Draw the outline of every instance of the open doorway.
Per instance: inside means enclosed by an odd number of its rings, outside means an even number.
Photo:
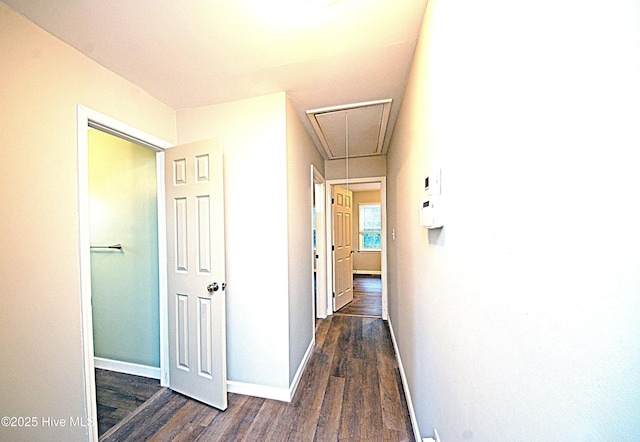
[[[326,275],[327,271],[326,255],[325,198],[326,189],[325,180],[321,173],[311,164],[312,206],[312,220],[311,233],[313,260],[312,278],[313,284],[312,290],[313,296],[314,313],[313,318],[325,318],[327,315],[327,299],[326,295],[327,279]]]
[[[326,296],[329,314],[335,313],[337,309],[334,303],[334,289],[337,277],[334,261],[335,257],[335,240],[339,232],[336,232],[336,223],[332,214],[332,195],[336,188],[348,189],[352,197],[351,210],[352,221],[350,231],[351,257],[352,255],[353,294],[355,299],[357,293],[368,298],[367,303],[376,303],[377,310],[369,310],[367,307],[365,316],[377,316],[387,319],[387,252],[386,229],[386,177],[372,177],[347,180],[327,180],[326,216],[327,230],[327,249],[329,253],[326,261],[327,265],[327,285]],[[374,223],[360,224],[366,218],[370,220],[379,215],[379,224]],[[361,313],[365,311],[359,308],[354,310]],[[345,307],[349,312],[349,303]]]
[[[358,183],[350,186],[353,202],[351,230],[352,256],[352,269],[353,279],[352,290],[353,294],[351,302],[338,310],[337,313],[356,316],[382,317],[382,270],[381,261],[382,247],[382,224],[380,190],[380,183]]]
[[[114,370],[124,371],[147,378],[160,378],[163,385],[166,381],[166,325],[166,306],[159,300],[158,293],[166,293],[166,245],[158,238],[165,238],[164,176],[161,167],[164,163],[164,148],[171,147],[170,144],[104,115],[82,106],[78,106],[77,138],[78,142],[78,180],[79,218],[82,325],[86,417],[90,422],[98,423],[96,384],[96,365]],[[157,197],[155,243],[157,255],[150,265],[155,266],[156,292],[156,318],[159,329],[157,338],[158,348],[152,349],[159,364],[139,363],[127,361],[117,361],[122,355],[104,340],[100,337],[98,343],[94,342],[94,321],[92,283],[92,275],[96,276],[112,264],[104,262],[134,254],[131,240],[123,238],[117,230],[118,237],[110,235],[115,231],[104,230],[104,238],[92,237],[92,229],[98,228],[98,222],[91,223],[92,204],[89,189],[89,131],[101,136],[105,134],[136,144],[136,149],[150,148],[153,152],[145,152],[154,164],[148,164],[152,177],[155,169]],[[110,321],[118,322],[127,315],[101,311],[95,321],[98,328]],[[89,429],[89,440],[98,440],[98,425],[91,425]],[[94,222],[99,217],[100,204],[95,204],[93,218]],[[135,343],[128,342],[126,352],[136,352]],[[127,222],[136,223],[137,219],[131,215]],[[124,167],[117,160],[112,167]],[[105,291],[112,293],[113,287]],[[96,347],[99,351],[96,360]],[[105,168],[104,173],[112,169]],[[96,255],[96,259],[92,260],[92,255]]]
[[[98,433],[100,437],[160,389],[159,253],[158,248],[158,193],[156,152],[131,141],[91,128],[88,133],[88,172],[92,314],[97,407],[98,411]]]

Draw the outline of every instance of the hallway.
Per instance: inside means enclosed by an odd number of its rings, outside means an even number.
[[[414,441],[413,435],[398,368],[387,326],[381,319],[340,315],[334,315],[319,322],[316,331],[316,347],[309,361],[292,402],[288,403],[229,393],[229,408],[221,412],[166,389],[162,389],[134,413],[100,439],[106,441],[138,440],[232,441]]]

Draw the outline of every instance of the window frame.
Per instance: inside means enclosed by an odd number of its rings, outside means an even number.
[[[372,252],[382,252],[382,207],[380,202],[363,202],[358,204],[358,251],[363,253]],[[377,206],[380,213],[380,230],[372,231],[364,231],[363,226],[363,208],[367,206]],[[380,248],[364,248],[364,234],[380,234]]]

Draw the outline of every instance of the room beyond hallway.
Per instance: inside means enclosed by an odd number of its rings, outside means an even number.
[[[226,441],[414,441],[413,434],[405,398],[390,336],[385,322],[380,319],[342,315],[334,315],[320,321],[316,330],[316,346],[303,375],[292,403],[233,394],[229,394],[229,405],[226,411],[221,412],[167,389],[162,390],[140,408],[104,441],[141,440]]]
[[[380,276],[362,275],[354,275],[353,280],[353,300],[338,311],[336,314],[371,317],[381,318],[382,314],[382,284]]]

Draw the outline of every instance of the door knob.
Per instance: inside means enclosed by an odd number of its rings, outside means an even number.
[[[207,286],[207,290],[210,292],[218,291],[219,287],[218,283],[214,282]]]

